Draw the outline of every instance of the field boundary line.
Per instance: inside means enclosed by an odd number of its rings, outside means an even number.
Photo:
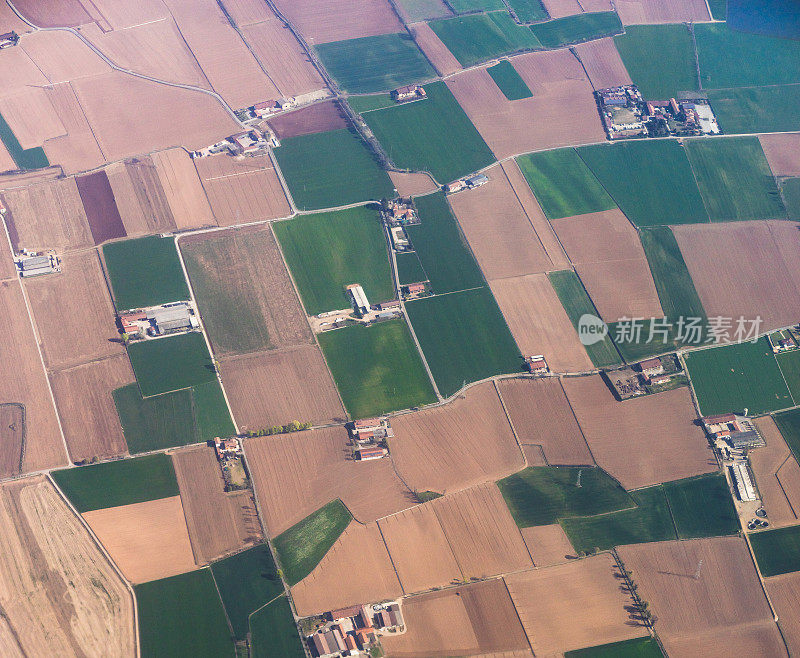
[[[794,403],[793,406],[797,406],[797,402],[794,397],[792,393],[791,389],[781,367],[780,362],[776,354],[773,353],[773,357],[778,368],[780,372],[785,385],[792,401]]]
[[[563,386],[563,377],[559,376],[558,379],[561,390],[566,400],[573,418],[580,432],[595,466],[599,467],[590,445],[583,429],[579,421],[576,413]],[[590,377],[594,375],[586,375]]]
[[[773,620],[777,627],[787,652],[790,657],[792,653],[788,645],[779,622],[779,616],[776,611],[766,586],[764,578],[761,572],[752,547],[749,534],[746,532],[742,532],[743,537],[746,545],[753,565],[755,569],[763,592],[773,616]]]
[[[236,644],[236,638],[227,608],[224,602],[215,576],[210,564],[199,569],[207,568],[208,569],[215,587],[219,599],[224,612],[229,631],[234,645]]]
[[[783,494],[789,507],[796,519],[800,518],[795,510],[781,481],[779,474],[779,472],[784,465],[790,460],[794,459],[794,456],[790,449],[789,455],[786,458],[775,471],[774,475]]]
[[[520,440],[518,436],[512,420],[500,391],[496,380],[492,380],[493,386],[502,408],[507,421],[523,458],[524,469],[528,467],[528,461]],[[540,444],[539,446],[546,464],[549,464],[543,448]]]

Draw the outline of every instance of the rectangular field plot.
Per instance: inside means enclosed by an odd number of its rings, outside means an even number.
[[[305,658],[306,654],[303,644],[298,634],[290,604],[285,596],[281,596],[253,614],[249,619],[250,643],[252,655],[259,658]]]
[[[351,417],[362,418],[434,402],[435,394],[404,319],[395,319],[366,327],[358,325],[322,333],[318,337],[320,344],[345,406]]]
[[[111,239],[126,237],[126,231],[114,198],[114,194],[106,172],[101,170],[97,172],[76,178],[76,182],[95,244],[99,244]]]
[[[142,396],[147,397],[214,381],[216,377],[215,368],[202,334],[197,331],[164,338],[134,342],[127,347],[131,362]]]
[[[518,100],[530,97],[533,95],[525,82],[513,66],[510,61],[506,60],[489,67],[486,70],[509,101]]]
[[[800,178],[791,178],[782,182],[780,187],[781,195],[785,205],[789,219],[796,221],[800,221]]]
[[[536,24],[531,27],[532,32],[545,48],[556,48],[580,42],[593,40],[618,34],[624,30],[616,12],[605,12],[585,13]]]
[[[800,85],[789,85],[762,87],[747,87],[716,90],[712,89],[708,91],[709,98],[719,123],[720,129],[727,133],[736,134],[795,131],[800,129]]]
[[[736,534],[740,529],[738,516],[733,504],[726,478],[720,473],[713,473],[708,475],[666,483],[663,485],[678,535],[680,539],[729,535]]]
[[[451,11],[445,4],[443,0],[398,0],[397,4],[400,12],[408,23],[442,17],[452,15]]]
[[[504,9],[504,5],[502,0],[454,0],[448,3],[457,14],[467,13],[481,11],[488,11]]]
[[[509,0],[508,4],[514,11],[521,22],[527,23],[546,20],[548,18],[548,14],[541,0]]]
[[[793,351],[786,353],[778,354],[774,355],[785,380],[793,399],[800,399],[800,351]]]
[[[767,577],[791,572],[800,571],[800,527],[794,526],[786,528],[755,533],[750,535],[751,544],[760,570],[763,576]]]
[[[398,282],[402,285],[426,281],[428,277],[424,270],[416,253],[401,253],[396,255],[397,270]]]
[[[49,166],[49,161],[44,151],[41,147],[35,147],[27,149],[23,149],[10,127],[0,114],[0,138],[11,156],[17,168],[24,170],[31,169],[37,169]]]
[[[663,654],[656,640],[651,637],[644,637],[596,646],[565,652],[565,658],[661,658]]]

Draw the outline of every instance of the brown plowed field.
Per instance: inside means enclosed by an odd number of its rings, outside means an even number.
[[[514,337],[523,354],[528,355],[543,354],[552,372],[579,372],[589,370],[594,367],[546,274],[534,274],[525,276],[493,281],[490,287]]]
[[[384,637],[383,644],[389,655],[407,658],[419,658],[484,654],[488,652],[522,651],[529,650],[529,645],[503,580],[497,579],[445,591],[422,595],[405,600],[402,609],[407,631],[401,635]]]
[[[146,156],[107,166],[106,171],[124,227],[128,236],[134,236],[174,231],[176,227],[174,219],[152,158]]]
[[[78,189],[96,246],[112,239],[126,237],[125,229],[118,209],[114,199],[114,194],[105,171],[99,171],[83,176],[77,177],[76,181]]]
[[[161,0],[138,0],[134,3],[130,2],[119,2],[119,0],[91,0],[91,3],[106,20],[114,30],[118,30],[129,27],[166,18],[171,16]]]
[[[196,568],[180,495],[173,497],[86,512],[82,515],[127,579],[134,584],[155,580],[187,572]]]
[[[105,158],[78,101],[73,88],[69,83],[56,85],[46,90],[56,113],[67,131],[67,135],[46,141],[44,148],[49,160],[60,164],[66,174],[92,169],[105,163]]]
[[[595,104],[591,86],[580,64],[568,50],[522,54],[509,60],[533,93],[533,97],[511,102],[503,94],[485,69],[474,69],[448,79],[447,85],[499,160],[520,153],[556,147],[603,141],[605,136]]]
[[[522,445],[522,450],[525,456],[526,462],[526,466],[548,466],[542,447],[539,445]]]
[[[240,160],[224,155],[219,155],[195,160],[195,165],[215,218],[220,227],[290,216],[291,209],[276,172],[269,159],[265,156]]]
[[[61,26],[72,27],[90,22],[91,18],[78,0],[16,0],[14,4],[21,14],[30,21],[40,27],[57,27]]]
[[[645,260],[645,254],[636,231],[622,212],[617,208],[610,210],[553,220],[551,222],[556,233],[571,261],[576,264],[581,263],[640,258]]]
[[[0,99],[0,112],[10,127],[23,149],[27,149],[43,145],[44,141],[66,134],[66,130],[56,114],[47,94],[44,90],[38,87],[29,87],[15,92]]]
[[[797,612],[800,601],[800,572],[793,572],[766,579],[766,587],[773,606],[779,618],[780,628],[793,656],[800,650],[800,616]],[[749,655],[756,655],[754,652]]]
[[[490,282],[496,279],[550,271],[553,266],[540,240],[501,167],[497,166],[485,172],[490,181],[474,190],[465,191],[448,197],[451,206],[486,277]]]
[[[76,36],[68,32],[60,31],[39,31],[26,36],[19,46],[24,49],[31,59],[43,73],[51,84],[55,84],[106,73],[112,69],[84,43]]]
[[[438,187],[433,181],[427,173],[409,173],[388,171],[390,178],[399,195],[404,197],[422,195],[437,191]]]
[[[739,651],[738,640],[739,631],[746,631],[749,626],[759,624],[771,627],[770,636],[761,642],[772,649],[781,645],[780,637],[744,539],[740,537],[719,537],[698,540],[651,543],[619,547],[618,552],[628,570],[632,570],[641,597],[649,602],[651,610],[658,618],[656,629],[669,655],[699,655],[687,652],[695,637],[704,650],[711,649],[710,655],[728,655]],[[704,637],[713,633],[720,642],[713,649]],[[700,578],[694,578],[701,561]],[[768,652],[760,655],[782,655]]]
[[[401,595],[402,591],[378,527],[375,523],[363,525],[353,520],[313,571],[291,590],[297,614],[303,616],[322,613],[334,609],[366,602],[395,598]]]
[[[583,10],[577,0],[542,0],[544,6],[551,18],[555,19],[577,14],[582,13]]]
[[[292,420],[311,421],[317,424],[343,420],[345,416],[337,391],[318,347],[314,345],[303,345],[294,347],[223,360],[220,366],[223,383],[240,428],[245,431],[286,424]]]
[[[541,445],[549,463],[553,465],[593,465],[594,461],[562,387],[560,379],[548,378],[546,379],[506,379],[498,382],[500,392],[519,441],[523,444]]]
[[[583,65],[594,88],[599,89],[632,84],[630,77],[615,46],[612,38],[605,38],[576,45],[574,47]]]
[[[280,140],[292,137],[319,133],[348,127],[348,123],[337,101],[326,101],[321,103],[317,103],[286,114],[282,114],[268,121],[270,126]]]
[[[152,154],[152,158],[171,210],[178,230],[203,227],[216,224],[207,198],[192,159],[184,149],[174,148]]]
[[[800,509],[800,466],[793,456],[784,462],[777,471],[776,475],[781,487],[789,501],[793,509]]]
[[[268,5],[260,0],[224,0],[223,3],[227,12],[239,27],[275,18],[275,16],[270,10]]]
[[[205,446],[174,452],[172,456],[195,558],[199,564],[205,564],[225,554],[258,541],[263,538],[251,490],[226,494],[220,467],[213,448]]]
[[[316,44],[381,34],[402,32],[404,28],[386,0],[277,0],[275,5],[309,42]]]
[[[664,314],[660,302],[650,268],[646,259],[629,259],[579,264],[575,266],[576,271],[599,313],[606,322],[615,322],[623,318],[663,318]]]
[[[50,373],[50,379],[69,452],[70,459],[74,462],[95,458],[102,459],[126,454],[128,450],[112,396],[112,391],[135,381],[127,355],[123,353],[117,356]]]
[[[415,23],[409,30],[417,45],[426,56],[433,66],[436,71],[442,76],[448,75],[462,68],[458,61],[430,27],[427,23]]]
[[[0,172],[8,171],[12,170],[16,170],[17,166],[14,161],[4,144],[0,143]]]
[[[23,440],[25,429],[25,410],[22,404],[2,402],[0,406],[0,477],[5,478],[20,475],[22,464],[22,456]]]
[[[565,378],[563,382],[564,389],[581,428],[598,465],[617,478],[625,489],[633,489],[713,471],[717,468],[703,430],[695,424],[696,414],[687,387],[619,402],[598,374],[587,377]]]
[[[800,479],[780,476],[791,475],[791,464],[798,465],[771,416],[764,416],[755,422],[767,445],[749,453],[750,464],[763,505],[768,514],[771,525],[775,527],[796,523],[800,515]]]
[[[776,657],[787,656],[786,649],[773,621],[764,621],[756,623],[739,625],[735,629],[725,628],[688,637],[677,637],[664,644],[668,646],[669,656],[676,658],[693,658],[700,656],[707,658],[727,658],[733,653],[744,656],[765,656]]]
[[[133,596],[112,566],[101,552],[86,529],[47,480],[38,477],[4,485],[0,490],[0,535],[2,543],[0,554],[0,597],[6,634],[12,636],[18,652],[26,656],[131,656],[136,652]]]
[[[523,458],[492,382],[471,387],[463,396],[441,407],[397,416],[392,421],[395,436],[391,446],[394,463],[406,483],[416,491],[432,490],[443,493],[483,482],[493,481],[524,468]]]
[[[624,25],[639,24],[699,22],[711,20],[705,0],[616,0],[616,9]]]
[[[62,172],[60,166],[50,166],[50,167],[37,170],[10,172],[0,174],[0,189],[5,191],[29,186],[41,182],[54,180],[62,176]]]
[[[0,372],[5,373],[0,379],[0,402],[13,402],[25,405],[26,425],[26,440],[23,470],[27,472],[64,465],[67,459],[44,369],[41,362],[20,286],[16,280],[0,282]]]
[[[358,463],[350,457],[349,438],[344,427],[331,427],[304,432],[244,440],[248,463],[267,530],[271,536],[276,536],[335,498],[340,498],[358,521],[369,522],[408,507],[414,503],[414,497],[395,475],[389,458]]]
[[[36,323],[46,363],[49,369],[56,369],[75,365],[100,358],[124,353],[124,347],[119,340],[119,334],[115,324],[115,312],[101,268],[97,252],[92,250],[65,254],[62,258],[62,273],[28,279],[24,283]]]
[[[800,132],[791,134],[768,134],[759,136],[759,140],[773,174],[777,176],[800,176]]]
[[[521,529],[521,533],[535,565],[539,567],[544,567],[562,563],[567,561],[575,556],[575,551],[561,525],[557,523],[552,525],[534,526]]]
[[[547,655],[644,636],[648,633],[643,626],[632,624],[630,614],[625,608],[633,604],[632,598],[620,585],[617,575],[618,569],[610,553],[596,556],[534,571],[530,571],[505,577],[506,584],[534,652],[538,656]]]
[[[750,319],[762,317],[761,332],[795,323],[800,315],[800,264],[797,259],[800,252],[800,234],[795,223],[756,221],[752,222],[722,223],[674,227],[673,231],[708,317],[727,317],[735,320],[741,316]],[[733,267],[719,268],[715,260],[708,257],[709,253],[724,253]]]

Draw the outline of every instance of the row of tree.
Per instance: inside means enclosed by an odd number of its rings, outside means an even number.
[[[294,420],[283,426],[278,425],[267,428],[263,428],[258,430],[244,432],[245,437],[256,437],[295,432],[312,428],[313,422],[302,422]]]

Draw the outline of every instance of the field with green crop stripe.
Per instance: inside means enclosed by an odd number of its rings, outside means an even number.
[[[571,651],[564,652],[565,658],[662,658],[663,654],[656,640],[651,637],[643,637]]]
[[[505,60],[495,65],[487,68],[489,74],[506,97],[510,101],[531,97],[532,94],[528,86],[513,66],[510,61]]]
[[[128,353],[142,396],[147,397],[198,385],[216,380],[216,371],[203,336],[200,332],[190,332],[160,339],[137,341],[128,345]]]
[[[775,530],[771,530],[750,534],[750,540],[757,563],[763,576],[767,577],[800,570],[800,525]]]
[[[780,189],[782,198],[787,211],[788,218],[795,221],[800,221],[800,178],[793,178],[782,181]]]
[[[49,161],[42,147],[35,147],[27,149],[23,149],[10,127],[0,114],[0,140],[2,141],[15,164],[18,168],[23,170],[43,168],[50,165]]]
[[[800,85],[785,85],[770,87],[750,87],[718,90],[710,89],[708,95],[722,131],[733,134],[795,131],[800,130]]]
[[[505,6],[502,0],[453,0],[447,2],[456,13],[464,13],[478,11],[505,10]]]
[[[347,97],[347,101],[350,106],[355,112],[360,113],[394,106],[396,103],[389,94],[371,94],[373,95],[351,96]]]
[[[514,11],[518,19],[522,22],[534,22],[546,20],[550,17],[545,9],[541,0],[508,0],[508,4]]]
[[[545,48],[555,48],[618,34],[623,31],[622,23],[615,11],[603,12],[583,13],[537,24],[531,26],[532,32]]]

